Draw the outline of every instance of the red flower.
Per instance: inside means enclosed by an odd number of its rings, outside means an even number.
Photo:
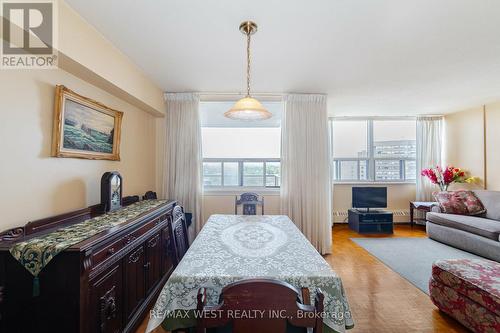
[[[460,183],[466,181],[465,176],[466,178],[466,172],[459,168],[450,165],[443,168],[439,165],[434,168],[424,169],[421,172],[421,176],[427,177],[433,184],[446,185],[456,182]]]
[[[443,173],[443,182],[446,184],[450,184],[453,180],[453,176],[454,178],[453,171],[452,173],[451,169],[446,169]]]
[[[432,183],[437,184],[437,182],[438,184],[437,177],[434,170],[432,169],[424,169],[421,171],[421,175],[427,177]]]

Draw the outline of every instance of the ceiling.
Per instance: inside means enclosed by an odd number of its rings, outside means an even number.
[[[441,114],[500,100],[500,0],[297,0],[291,1],[263,0],[244,1],[238,0],[168,0],[164,1],[110,0],[67,0],[68,3],[118,48],[127,55],[153,80],[166,91],[235,92],[243,91],[245,87],[245,39],[238,30],[239,23],[250,18],[259,25],[259,30],[252,40],[252,91],[274,93],[297,92],[327,93],[329,97],[329,112],[339,116]]]

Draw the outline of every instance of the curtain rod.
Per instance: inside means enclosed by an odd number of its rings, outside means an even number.
[[[288,95],[293,94],[316,95],[321,95],[328,96],[327,94],[319,93],[302,93],[292,92],[288,93],[266,92],[255,92],[251,94],[253,95],[251,96],[273,97],[277,97],[281,98]],[[196,93],[200,96],[204,97],[205,96],[209,97],[212,96],[245,96],[247,92],[214,92],[208,91],[196,92],[189,92],[191,93]],[[169,92],[167,91],[163,93],[165,94],[172,93],[177,93],[175,92]]]
[[[300,93],[294,92],[286,93],[264,92],[255,92],[251,94],[253,95],[251,96],[277,97],[283,97],[287,95],[295,94],[302,95],[317,95],[328,96],[327,94],[319,93]],[[200,97],[201,96],[245,96],[247,92],[199,92]]]
[[[218,102],[220,101],[235,102],[239,99],[244,97],[247,94],[242,92],[240,93],[234,92],[230,93],[220,92],[199,92],[200,101],[207,102]],[[274,102],[283,101],[285,94],[273,93],[253,93],[252,96],[257,98],[263,101]]]
[[[245,96],[247,92],[190,92],[198,95],[201,101],[235,101]],[[262,99],[270,101],[281,101],[287,95],[280,93],[253,93],[252,96]],[[164,99],[169,93],[171,92],[164,92]]]
[[[415,119],[418,117],[444,117],[444,115],[422,115],[418,114],[420,115],[397,115],[375,116],[329,116],[330,119],[343,120],[361,120],[380,119],[388,119],[392,118],[397,119]]]
[[[242,96],[246,95],[246,92],[199,92],[200,97],[201,96],[211,96],[211,95],[215,96],[219,96],[223,95],[228,96]],[[260,96],[283,97],[287,94],[281,93],[257,93],[255,92],[251,95]]]

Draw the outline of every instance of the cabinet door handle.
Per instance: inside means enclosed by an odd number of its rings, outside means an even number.
[[[160,236],[159,234],[154,237],[154,238],[149,240],[148,243],[148,247],[150,248],[154,248],[158,243]]]
[[[141,255],[143,252],[143,247],[140,247],[133,253],[129,256],[128,262],[131,263],[135,263],[140,259]]]
[[[136,237],[131,235],[129,235],[125,237],[125,243],[128,244],[134,241],[135,241]]]
[[[144,269],[149,269],[150,265],[150,262],[149,262],[145,264],[144,265]]]

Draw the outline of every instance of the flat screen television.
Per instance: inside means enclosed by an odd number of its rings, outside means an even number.
[[[387,208],[387,187],[352,187],[352,208]]]

